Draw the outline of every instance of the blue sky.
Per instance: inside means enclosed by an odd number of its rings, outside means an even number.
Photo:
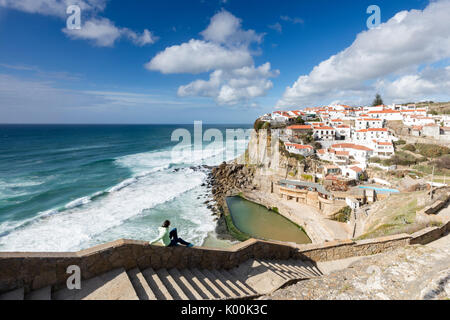
[[[250,123],[258,116],[276,108],[293,109],[337,102],[357,105],[369,103],[376,92],[382,92],[386,103],[426,99],[447,100],[450,84],[450,25],[450,5],[448,0],[433,1],[417,0],[384,1],[346,0],[335,1],[315,0],[256,1],[250,0],[180,0],[152,1],[130,0],[0,0],[0,123],[190,123],[196,119],[211,123]],[[82,30],[67,30],[65,8],[70,4],[78,4],[82,9]],[[382,24],[375,30],[368,30],[366,8],[373,3],[380,7]]]

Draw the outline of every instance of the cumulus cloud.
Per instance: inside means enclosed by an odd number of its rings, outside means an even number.
[[[437,100],[445,94],[450,93],[450,66],[443,68],[425,68],[422,72],[415,74],[409,74],[400,77],[394,81],[389,81],[381,80],[377,82],[377,87],[385,93],[385,96],[391,99],[395,102],[401,102],[413,100]]]
[[[450,57],[450,0],[442,0],[430,3],[424,10],[401,11],[378,28],[359,33],[352,45],[344,50],[324,61],[314,68],[309,75],[302,75],[292,86],[287,88],[277,106],[303,105],[320,103],[339,95],[344,96],[349,93],[362,92],[373,92],[382,81],[389,82],[386,78],[403,76],[406,70],[417,69],[425,65],[443,60]],[[400,86],[400,82],[394,83],[390,87]]]
[[[122,37],[129,38],[135,45],[142,46],[149,44],[153,44],[157,39],[149,30],[145,29],[143,33],[140,35],[133,31],[127,28],[118,28],[113,22],[106,18],[93,18],[92,20],[86,21],[81,29],[70,29],[64,28],[63,32],[72,39],[88,40],[101,47],[112,47],[118,39]]]
[[[62,30],[69,38],[87,40],[100,47],[108,47],[113,46],[116,41],[121,38],[126,38],[136,45],[143,46],[154,43],[158,38],[152,34],[149,30],[145,29],[141,35],[127,28],[122,28],[115,26],[114,22],[102,17],[97,17],[97,13],[105,9],[107,0],[9,0],[0,0],[0,6],[1,6],[29,13],[56,16],[65,19],[67,16],[66,10],[69,5],[79,5],[84,17],[89,16],[78,31],[65,28]]]
[[[226,70],[217,70],[212,73],[208,81],[202,80],[197,80],[185,86],[181,86],[178,90],[178,95],[182,97],[191,96],[201,96],[214,98],[218,104],[235,104],[242,101],[247,100],[265,95],[267,91],[273,87],[273,83],[268,79],[279,75],[279,70],[271,71],[271,67],[270,63],[267,63],[257,68],[253,66],[246,66],[238,69]]]
[[[107,0],[0,0],[0,6],[14,9],[22,11],[29,13],[35,13],[44,15],[48,15],[62,17],[66,17],[66,10],[69,5],[76,5],[80,6],[81,10],[86,11],[102,11],[105,9]]]
[[[182,97],[190,96],[211,97],[220,105],[229,104],[234,104],[254,98],[263,96],[273,87],[273,83],[268,79],[279,75],[279,70],[271,71],[270,62],[259,67],[255,67],[251,49],[252,44],[260,44],[264,35],[257,33],[253,30],[243,30],[242,21],[227,11],[222,10],[211,18],[210,23],[206,29],[200,33],[203,39],[192,39],[185,43],[169,47],[159,53],[146,64],[146,68],[153,71],[158,71],[164,74],[183,73],[197,74],[212,71],[208,80],[199,79],[178,88],[178,95]]]
[[[179,73],[189,73],[196,74],[213,70],[219,68],[238,68],[250,64],[253,60],[250,54],[247,50],[237,49],[228,49],[222,46],[212,42],[191,39],[189,42],[169,47],[155,56],[146,66],[148,70],[159,71],[164,74]]]
[[[253,30],[242,30],[242,20],[236,17],[227,11],[223,10],[211,18],[209,26],[205,30],[201,32],[201,34],[205,40],[223,44],[229,47],[248,47],[252,42],[261,43],[264,34],[258,34]]]

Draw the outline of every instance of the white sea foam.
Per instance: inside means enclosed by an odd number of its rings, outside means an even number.
[[[144,237],[152,236],[161,221],[168,217],[179,221],[187,227],[182,230],[188,239],[195,239],[199,245],[210,231],[214,230],[215,222],[209,211],[198,197],[207,191],[201,186],[207,175],[203,172],[193,170],[182,166],[203,164],[214,165],[233,159],[237,155],[233,155],[228,159],[225,147],[212,149],[194,151],[178,158],[172,158],[171,149],[130,155],[116,159],[115,163],[132,171],[133,177],[125,180],[108,190],[74,200],[64,206],[63,210],[53,209],[38,214],[33,218],[14,223],[6,222],[0,225],[0,251],[64,251],[81,249],[92,244],[127,236],[137,239],[149,239]],[[132,227],[126,222],[145,215],[150,215],[150,226],[137,225]],[[164,204],[169,204],[162,216],[152,216],[155,210],[151,209]],[[241,144],[238,153],[242,154],[245,150],[245,144]],[[167,170],[175,165],[182,170]],[[95,197],[104,194],[100,199]]]
[[[82,244],[110,229],[122,224],[127,220],[143,213],[145,209],[150,209],[158,205],[172,200],[186,192],[202,184],[206,176],[204,172],[188,172],[188,170],[183,170],[173,173],[159,172],[141,179],[136,183],[113,193],[109,193],[105,197],[82,206],[70,209],[55,215],[51,215],[27,225],[23,228],[19,228],[0,238],[0,250],[5,251],[17,250],[22,251],[63,251],[80,249]]]

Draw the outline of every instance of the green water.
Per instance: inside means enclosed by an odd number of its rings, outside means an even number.
[[[299,244],[311,243],[310,239],[301,228],[284,217],[270,210],[265,207],[238,197],[227,197],[227,203],[234,225],[242,232],[255,238],[298,243]]]

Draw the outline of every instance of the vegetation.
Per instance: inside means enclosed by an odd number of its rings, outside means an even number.
[[[263,127],[266,122],[259,119],[257,119],[254,124],[254,127],[255,131],[258,131],[263,128]]]
[[[403,151],[397,151],[395,155],[388,159],[385,159],[381,161],[382,165],[386,166],[397,165],[407,166],[414,165],[419,163],[426,162],[428,159],[425,157],[415,157],[415,156]]]
[[[420,143],[414,145],[415,149],[415,152],[425,157],[436,158],[440,157],[444,155],[449,155],[450,153],[450,148],[434,144],[424,144]]]
[[[406,143],[406,141],[401,139],[399,140],[395,142],[394,141],[394,146],[396,146],[405,145]]]
[[[300,116],[296,118],[295,121],[296,124],[304,125],[305,123],[305,122],[301,116]]]
[[[372,101],[372,106],[375,106],[384,105],[384,103],[382,99],[380,94],[376,94],[376,96],[373,102]]]
[[[314,177],[311,175],[306,174],[302,174],[301,177],[303,180],[307,181],[314,182]]]
[[[351,209],[349,206],[347,206],[343,208],[332,217],[332,220],[344,223],[348,222],[350,219],[352,210]]]
[[[279,214],[279,209],[276,207],[271,208],[272,211]]]

